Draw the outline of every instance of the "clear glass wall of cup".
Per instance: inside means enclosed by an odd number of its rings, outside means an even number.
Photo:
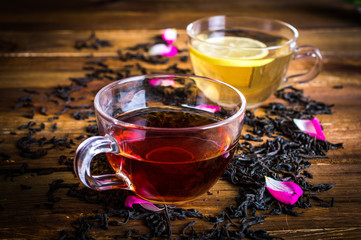
[[[100,136],[91,137],[80,144],[75,154],[74,165],[76,175],[85,186],[95,190],[124,189],[132,191],[142,198],[157,203],[173,203],[189,201],[207,192],[216,182],[223,173],[232,158],[237,146],[241,133],[246,106],[246,101],[240,91],[229,85],[222,82],[203,77],[184,75],[147,75],[132,77],[118,81],[106,86],[97,93],[94,102]],[[115,173],[96,176],[91,175],[90,165],[93,158],[99,153],[106,153],[110,164]]]
[[[322,56],[317,48],[310,46],[297,46],[296,42],[299,35],[298,31],[292,26],[284,22],[278,20],[241,16],[224,16],[214,16],[197,20],[187,26],[187,32],[189,39],[189,47],[191,59],[194,71],[196,75],[205,76],[225,82],[237,88],[245,95],[248,108],[257,107],[270,97],[277,89],[296,83],[302,83],[307,82],[315,78],[319,73],[322,67]],[[289,67],[289,63],[295,59],[305,61],[312,67],[305,69],[305,73],[290,76],[286,76]]]

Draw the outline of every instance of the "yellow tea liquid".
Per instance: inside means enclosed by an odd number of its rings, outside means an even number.
[[[284,78],[292,55],[292,50],[282,48],[278,49],[264,49],[268,46],[279,46],[286,42],[287,39],[262,33],[240,32],[228,32],[223,31],[217,32],[203,33],[197,37],[202,41],[193,40],[190,49],[190,54],[195,74],[223,81],[239,89],[246,97],[248,108],[256,107],[266,100],[280,85]]]

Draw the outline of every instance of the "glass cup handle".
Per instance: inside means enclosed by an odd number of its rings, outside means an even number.
[[[303,58],[309,58],[313,61],[313,65],[311,69],[307,72],[305,73],[292,75],[285,78],[285,82],[282,87],[284,87],[292,85],[296,83],[305,83],[314,79],[321,71],[323,63],[322,60],[322,56],[318,48],[312,46],[306,45],[304,46],[299,46],[296,50],[293,60],[297,60]]]
[[[108,174],[96,176],[91,176],[90,165],[92,160],[97,154],[104,153],[111,153],[118,154],[121,152],[117,141],[112,137],[108,135],[103,136],[97,136],[91,137],[82,142],[77,149],[75,154],[74,163],[74,169],[76,174],[83,184],[88,187],[95,190],[125,189],[130,190],[132,189],[132,185],[130,179],[122,172],[118,172],[114,174]]]

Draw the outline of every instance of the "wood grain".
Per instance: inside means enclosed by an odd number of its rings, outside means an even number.
[[[327,159],[311,159],[312,165],[309,170],[314,176],[312,183],[336,183],[334,189],[317,195],[326,200],[336,199],[333,208],[324,208],[315,203],[311,209],[297,209],[304,212],[299,218],[286,215],[269,216],[263,224],[255,225],[252,229],[265,229],[272,235],[288,239],[359,239],[361,232],[361,143],[361,16],[354,6],[338,0],[270,1],[266,0],[224,1],[209,0],[101,1],[80,0],[76,1],[25,1],[18,0],[3,2],[0,11],[0,151],[11,157],[0,162],[0,239],[58,239],[60,230],[71,230],[77,218],[94,214],[95,210],[103,208],[99,205],[87,203],[66,194],[67,189],[60,189],[54,194],[62,199],[51,208],[46,194],[52,181],[62,179],[67,183],[80,183],[68,167],[59,163],[59,157],[63,155],[72,159],[77,146],[83,139],[75,140],[82,135],[87,136],[86,128],[95,118],[78,121],[73,118],[74,109],[63,114],[57,115],[65,106],[64,101],[57,104],[49,101],[49,93],[57,87],[71,84],[70,78],[83,77],[88,71],[83,69],[88,59],[103,60],[113,69],[122,69],[125,65],[138,63],[136,61],[122,62],[117,59],[117,51],[136,44],[150,41],[166,27],[176,27],[180,36],[175,45],[180,49],[187,49],[185,26],[196,18],[221,14],[240,14],[280,19],[293,25],[301,32],[297,45],[313,45],[320,49],[324,57],[323,71],[316,79],[306,84],[296,86],[313,99],[334,105],[332,115],[317,116],[321,122],[327,139],[332,143],[344,143],[344,149],[329,152]],[[33,136],[37,138],[66,137],[75,141],[70,148],[49,150],[45,157],[38,159],[27,159],[20,156],[16,144],[17,140],[29,133],[27,129],[17,128],[33,120],[38,128],[43,123],[45,128]],[[218,214],[235,201],[238,191],[237,187],[221,179],[210,191],[212,195],[205,195],[181,207],[198,209],[205,215]],[[73,95],[77,100],[74,105],[91,104],[97,91],[111,81],[96,79]],[[93,30],[97,37],[111,41],[112,46],[107,48],[75,50],[74,45],[76,40],[88,38]],[[95,228],[88,234],[96,239],[112,239],[127,232],[129,225],[112,227],[107,230]],[[168,67],[177,63],[179,68],[190,69],[190,62],[181,62],[180,58],[189,54],[185,51],[164,65],[156,65],[140,62],[149,72],[165,72]],[[190,219],[172,222],[173,238],[182,237],[181,231],[186,224],[194,220]],[[14,109],[17,99],[31,95],[35,106]],[[205,220],[198,220],[194,226],[197,231],[212,229],[212,225]],[[146,233],[148,230],[141,221],[131,221],[131,227]],[[297,63],[291,65],[290,72],[303,70],[304,66]],[[27,173],[17,175],[25,163],[28,167]],[[31,114],[34,110],[34,119],[23,118],[21,114]],[[142,74],[135,66],[130,72],[134,75]],[[47,116],[41,114],[40,107],[46,107]],[[60,117],[55,122],[48,119],[55,116]],[[53,130],[54,123],[58,124],[57,131]],[[277,100],[273,96],[268,102]],[[31,188],[23,190],[22,185]]]
[[[340,27],[352,27],[359,26],[360,17],[353,6],[335,0],[323,1],[266,1],[262,0],[252,1],[233,1],[229,0],[220,2],[215,0],[209,1],[200,0],[196,1],[148,1],[144,0],[135,2],[127,1],[100,1],[107,4],[97,4],[93,1],[78,1],[74,4],[50,3],[38,0],[36,4],[31,4],[21,1],[23,5],[11,3],[5,3],[0,16],[0,30],[55,30],[65,30],[70,29],[85,30],[140,29],[157,29],[169,27],[185,28],[188,23],[201,17],[222,14],[237,14],[273,18],[286,21],[299,28]]]
[[[0,50],[0,56],[41,57],[88,57],[91,53],[95,56],[104,57],[117,57],[116,51],[127,47],[134,46],[135,42],[140,43],[146,43],[150,41],[157,35],[162,33],[161,28],[156,30],[66,30],[36,31],[36,33],[25,31],[2,31],[1,40],[7,43],[12,51],[8,52],[6,48]],[[313,45],[318,47],[325,56],[331,55],[337,59],[343,57],[345,61],[351,58],[358,57],[361,51],[361,47],[359,43],[361,38],[361,28],[356,27],[350,28],[340,28],[330,29],[326,28],[306,29],[299,28],[299,34],[298,45]],[[104,47],[97,51],[84,49],[78,51],[74,49],[74,44],[76,40],[87,39],[93,31],[98,38],[108,40],[112,43],[112,47]],[[187,37],[185,27],[181,27],[177,29],[179,36],[175,45],[181,49],[187,48]],[[47,41],[40,41],[45,38]],[[14,46],[12,50],[10,46]]]

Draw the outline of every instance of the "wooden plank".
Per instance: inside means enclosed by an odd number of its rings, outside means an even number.
[[[57,29],[61,30],[68,29],[86,30],[93,29],[155,29],[169,27],[183,28],[193,20],[206,16],[224,14],[237,14],[273,18],[285,21],[301,28],[330,27],[341,27],[358,26],[357,21],[361,20],[355,7],[335,0],[327,1],[243,1],[222,1],[221,6],[217,0],[207,1],[154,1],[143,1],[132,2],[112,1],[108,4],[97,4],[85,1],[73,4],[47,3],[40,2],[34,5],[21,1],[16,1],[17,5],[11,4],[5,5],[0,16],[0,30],[52,30]]]
[[[0,102],[8,104],[0,104],[0,121],[2,125],[1,138],[5,140],[1,145],[11,157],[13,161],[4,166],[5,169],[18,169],[29,160],[19,157],[15,144],[18,138],[27,135],[27,130],[17,130],[19,126],[26,124],[31,120],[25,118],[20,118],[21,114],[29,114],[33,108],[21,108],[16,110],[12,108],[18,98],[29,95],[20,89],[29,88],[37,91],[41,94],[33,94],[35,116],[32,120],[36,122],[39,127],[41,123],[45,123],[45,130],[34,136],[39,138],[43,136],[49,139],[53,136],[64,137],[68,134],[73,139],[81,135],[88,135],[85,131],[90,122],[84,121],[76,121],[71,115],[77,110],[70,110],[59,117],[57,132],[52,132],[52,127],[55,122],[51,122],[47,119],[64,109],[64,105],[58,105],[47,102],[46,94],[59,85],[69,85],[69,77],[83,77],[87,71],[80,71],[87,58],[21,58],[0,58],[0,62],[4,62],[6,67],[0,67],[2,78],[0,82]],[[296,86],[305,90],[305,94],[316,100],[322,101],[331,104],[335,104],[334,110],[335,114],[318,116],[325,129],[326,138],[333,142],[344,142],[346,150],[342,150],[330,153],[330,160],[321,160],[346,163],[359,161],[361,136],[358,130],[360,126],[355,116],[360,116],[359,110],[361,101],[359,92],[360,88],[359,73],[357,69],[345,72],[342,67],[343,61],[331,59],[325,62],[325,69],[320,76],[310,83]],[[59,151],[51,150],[45,158],[49,159],[45,162],[41,159],[33,160],[29,163],[29,167],[35,170],[52,168],[57,171],[66,168],[58,165],[58,157],[62,154],[72,158],[76,145],[72,148]],[[73,94],[77,100],[81,95],[87,99],[74,102],[73,105],[90,104],[97,91],[111,81],[104,80],[91,82],[87,88]],[[110,59],[106,62],[113,69],[129,63],[124,63]],[[42,106],[46,106],[49,116],[42,116],[39,111]],[[189,63],[181,63],[180,67],[189,68]],[[333,89],[334,85],[343,85],[343,89]],[[179,59],[175,58],[168,64],[171,65]],[[141,74],[135,70],[132,74]],[[164,69],[168,66],[157,66]],[[275,101],[272,97],[268,102]],[[149,64],[145,67],[154,67]],[[81,142],[74,140],[77,144]],[[327,66],[332,63],[331,67]]]
[[[44,97],[49,90],[40,92],[39,96],[34,95],[35,108],[35,114],[34,119],[21,118],[21,114],[28,114],[32,108],[21,108],[16,110],[11,109],[17,98],[29,95],[16,89],[0,89],[0,101],[12,104],[0,106],[0,123],[2,127],[1,133],[3,141],[1,145],[6,153],[8,153],[13,161],[3,166],[3,169],[19,169],[25,163],[29,163],[30,169],[53,169],[55,170],[64,169],[64,166],[59,166],[58,160],[60,155],[64,155],[68,157],[73,157],[76,145],[69,149],[63,151],[57,150],[50,150],[46,157],[47,161],[40,159],[34,159],[30,161],[19,156],[19,152],[15,146],[16,141],[21,137],[26,136],[28,130],[18,130],[17,128],[22,125],[26,125],[29,121],[33,121],[38,124],[34,127],[39,127],[41,123],[45,123],[45,129],[33,136],[37,138],[46,137],[48,140],[54,136],[63,138],[68,135],[78,145],[82,140],[76,140],[76,138],[82,135],[87,136],[86,127],[90,124],[88,120],[94,120],[94,117],[81,121],[76,120],[71,116],[77,109],[69,111],[59,116],[60,120],[50,121],[48,119],[54,116],[64,108],[64,104],[59,106],[53,103],[48,103]],[[324,131],[328,140],[334,143],[344,142],[345,150],[331,151],[329,159],[318,160],[321,162],[330,162],[349,163],[360,162],[359,157],[361,153],[361,141],[360,124],[355,116],[360,116],[359,109],[361,101],[360,96],[360,86],[350,85],[345,85],[344,89],[335,89],[329,86],[305,88],[305,94],[311,96],[313,99],[331,104],[335,104],[333,115],[320,115],[318,117],[324,127]],[[71,104],[72,105],[92,104],[91,101],[94,98],[96,91],[106,84],[104,81],[95,81],[85,89],[81,90],[77,96],[83,96],[87,99]],[[48,116],[44,116],[38,112],[41,106],[46,106],[47,110]],[[58,130],[53,133],[52,128],[55,122],[58,124]],[[269,102],[276,100],[272,97]],[[11,134],[16,132],[16,136]],[[9,119],[15,119],[10,122]],[[333,95],[333,99],[329,98]],[[40,100],[38,103],[36,99]]]
[[[42,88],[58,86],[70,83],[69,78],[84,77],[87,73],[91,73],[93,70],[84,70],[84,67],[91,67],[100,68],[93,64],[86,64],[87,61],[97,61],[105,58],[100,57],[87,58],[81,57],[72,58],[58,57],[33,57],[29,58],[23,57],[0,57],[0,86],[4,88],[19,88],[38,87]],[[301,87],[308,86],[316,87],[327,86],[332,87],[336,85],[359,85],[361,58],[344,57],[340,58],[337,55],[333,56],[325,56],[322,70],[320,75],[314,80],[308,83],[308,85],[297,85]],[[136,63],[140,63],[149,73],[166,72],[167,68],[175,64],[182,69],[191,69],[190,61],[184,62],[179,62],[180,58],[187,55],[187,53],[181,53],[180,55],[170,58],[168,64],[156,65],[132,60],[123,62],[111,57],[106,58],[104,62],[110,68],[116,70],[120,70],[124,69],[126,65],[134,65],[129,68],[131,75],[142,74],[136,66]],[[300,64],[291,64],[290,71],[300,71],[305,67]],[[48,79],[53,81],[45,81],[42,79]]]
[[[75,31],[71,30],[55,31],[37,31],[36,33],[23,31],[1,31],[1,38],[5,43],[3,49],[0,48],[0,56],[31,57],[86,57],[92,54],[99,57],[117,57],[117,50],[123,50],[138,43],[143,43],[154,42],[153,38],[163,32],[161,26],[156,30],[96,30],[95,33],[99,39],[109,40],[113,45],[112,47],[104,47],[98,50],[90,49],[75,50],[74,45],[76,40],[87,39],[90,35],[92,31]],[[299,36],[298,45],[313,45],[318,47],[325,56],[331,56],[336,58],[351,59],[357,57],[361,52],[361,28],[353,28],[314,29],[300,29]],[[187,49],[187,37],[185,27],[177,29],[179,36],[175,44],[180,49]],[[47,41],[42,41],[42,39],[47,39]]]
[[[220,3],[215,0],[194,0],[196,1],[188,0],[181,1],[173,0],[159,0],[151,2],[144,0],[140,0],[136,2],[106,1],[99,0],[97,1],[79,0],[70,2],[49,2],[45,0],[37,0],[36,2],[30,3],[24,0],[19,0],[16,2],[5,2],[2,9],[0,11],[5,13],[9,11],[13,13],[19,12],[34,11],[36,10],[41,11],[88,11],[98,9],[101,11],[116,9],[120,8],[123,9],[152,12],[153,11],[158,11],[164,9],[174,10],[178,9],[192,11],[190,10],[212,11],[217,10]],[[271,1],[263,0],[245,0],[241,2],[228,1],[221,3],[222,7],[225,9],[233,9],[237,7],[255,7],[261,5],[265,7],[275,7],[287,5],[293,8],[304,6],[316,8],[317,6],[321,6],[326,9],[329,8],[340,7],[347,8],[348,4],[343,4],[335,0],[320,0],[316,2],[309,0],[288,2],[288,0]],[[194,3],[194,9],[190,8],[190,3]]]
[[[64,179],[64,183],[77,183],[77,179],[69,172],[59,172],[44,176],[34,176],[27,174],[5,181],[0,182],[0,186],[6,197],[0,200],[4,208],[0,222],[0,233],[3,237],[12,239],[32,236],[33,239],[41,239],[45,236],[56,237],[61,230],[72,230],[71,225],[78,217],[90,215],[97,209],[103,209],[97,204],[87,204],[75,198],[66,195],[67,189],[61,189],[55,192],[55,197],[61,197],[60,201],[54,204],[53,209],[48,209],[44,204],[49,203],[47,199],[48,184],[57,179]],[[336,186],[330,191],[318,195],[328,201],[334,196],[336,205],[332,208],[318,207],[316,202],[311,209],[296,209],[300,212],[304,212],[302,216],[296,217],[283,215],[279,216],[269,216],[263,224],[254,226],[255,229],[266,229],[272,234],[289,239],[318,239],[322,236],[338,239],[346,239],[361,231],[361,212],[355,211],[361,203],[359,196],[361,189],[358,183],[361,179],[359,174],[360,164],[349,164],[345,165],[333,164],[314,164],[309,171],[315,176],[313,183],[335,182]],[[199,209],[205,216],[211,214],[220,214],[221,210],[233,202],[238,189],[221,179],[211,190],[212,195],[205,195],[196,200],[180,206],[187,209],[192,208]],[[103,229],[94,228],[90,235],[107,240],[113,236],[123,234],[128,228],[137,228],[146,231],[143,224],[138,221],[132,221],[123,227],[111,227],[105,233]],[[189,219],[185,221],[172,221],[173,232],[178,236],[185,224],[196,219]],[[198,231],[210,229],[212,225],[198,219],[194,229]],[[21,189],[20,184],[31,186],[31,189]],[[26,223],[33,222],[36,215],[36,225]],[[313,224],[307,224],[307,229],[304,228],[305,221]],[[354,216],[349,219],[345,216]],[[14,221],[9,221],[10,217]],[[56,223],[61,221],[61,225]],[[349,177],[345,178],[346,173]]]

